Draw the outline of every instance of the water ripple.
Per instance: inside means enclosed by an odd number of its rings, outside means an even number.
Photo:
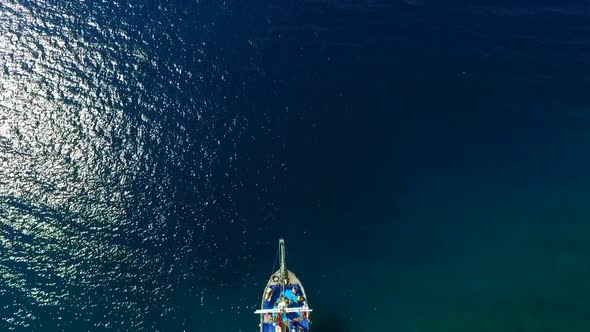
[[[206,258],[218,245],[207,233],[215,215],[232,222],[237,218],[230,193],[245,185],[231,179],[222,190],[218,188],[219,179],[226,179],[238,171],[234,164],[240,160],[238,139],[248,124],[246,117],[227,111],[225,89],[230,72],[210,46],[215,23],[191,12],[160,4],[123,3],[106,1],[89,3],[40,1],[0,3],[0,206],[0,325],[7,329],[50,330],[154,330],[163,323],[145,318],[156,315],[166,321],[175,315],[178,304],[173,299],[181,283],[196,279],[199,270],[224,261],[217,269],[227,269],[228,259]],[[199,23],[196,35],[187,34],[186,28]]]

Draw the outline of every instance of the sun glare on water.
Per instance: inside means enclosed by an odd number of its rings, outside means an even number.
[[[44,319],[38,316],[41,307],[60,312],[75,311],[78,316],[109,304],[112,309],[102,318],[95,319],[96,324],[103,325],[139,317],[140,301],[117,303],[117,292],[128,291],[121,288],[131,276],[123,273],[123,262],[147,268],[153,263],[142,250],[128,248],[112,239],[126,212],[125,195],[137,173],[136,164],[142,153],[141,136],[131,136],[129,119],[122,113],[116,85],[123,77],[117,70],[117,65],[103,66],[104,50],[95,46],[70,27],[78,18],[57,7],[36,8],[8,2],[0,6],[0,133],[0,294],[13,294],[17,299],[0,311],[3,322],[14,328],[30,328]],[[136,285],[135,297],[158,298],[151,290],[142,290],[145,285]],[[110,273],[105,274],[106,265]]]

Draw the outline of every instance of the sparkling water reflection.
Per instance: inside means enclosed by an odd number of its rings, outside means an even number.
[[[208,54],[208,42],[212,21],[203,20],[197,30],[193,27],[195,15],[162,4],[152,3],[22,1],[0,4],[0,186],[0,325],[8,329],[47,330],[83,330],[111,328],[118,330],[154,330],[173,320],[184,297],[193,296],[203,301],[204,291],[180,286],[200,279],[198,271],[205,270],[211,275],[232,263],[231,258],[211,258],[208,254],[221,246],[206,234],[218,215],[227,223],[237,220],[235,209],[231,209],[232,193],[245,185],[231,179],[242,156],[237,151],[238,139],[247,123],[245,117],[234,114],[216,102],[230,75],[225,65]],[[214,184],[221,179],[225,179],[223,191]],[[169,326],[177,328],[186,324],[181,320]],[[244,230],[240,220],[234,227]],[[181,29],[193,26],[192,32]]]

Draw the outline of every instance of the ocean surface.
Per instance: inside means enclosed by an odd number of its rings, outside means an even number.
[[[100,1],[0,0],[0,331],[258,331],[258,318],[254,313],[272,270],[279,236],[287,240],[287,265],[304,282],[312,312],[313,331],[336,332],[392,331],[407,332],[500,332],[589,331],[590,323],[590,3],[586,1],[267,0],[263,1],[155,0],[106,0]]]

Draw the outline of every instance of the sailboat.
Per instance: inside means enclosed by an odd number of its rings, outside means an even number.
[[[307,297],[302,284],[295,274],[286,268],[285,255],[285,243],[284,239],[279,239],[280,269],[272,274],[265,288],[262,298],[261,309],[255,311],[255,314],[260,314],[260,332],[309,332],[311,327],[310,312],[313,310],[309,308]]]

